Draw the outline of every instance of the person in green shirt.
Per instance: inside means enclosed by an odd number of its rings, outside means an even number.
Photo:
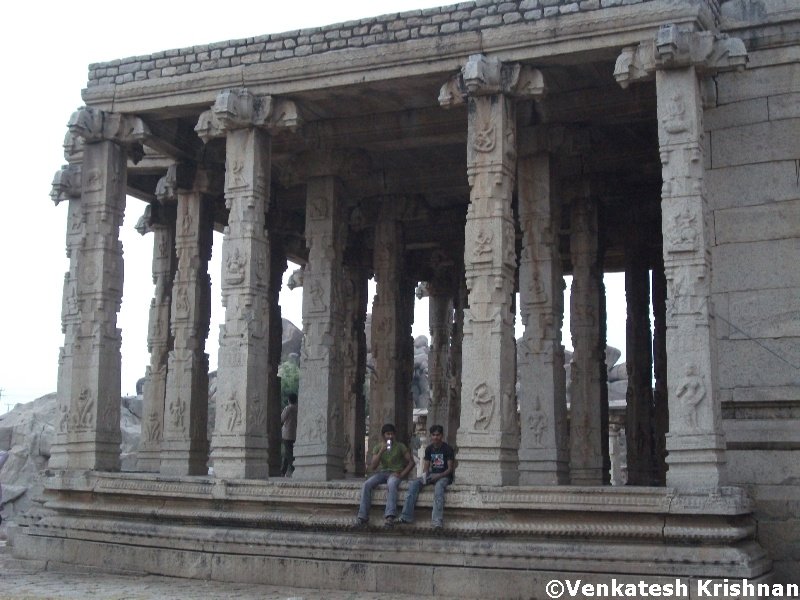
[[[393,526],[396,515],[397,498],[400,483],[414,467],[415,463],[409,450],[405,444],[395,440],[396,431],[393,424],[388,423],[383,425],[381,432],[384,442],[376,444],[373,450],[369,469],[376,472],[365,481],[362,487],[360,507],[357,518],[357,525],[364,525],[368,523],[373,489],[377,486],[386,483],[388,492],[384,515],[386,526]]]

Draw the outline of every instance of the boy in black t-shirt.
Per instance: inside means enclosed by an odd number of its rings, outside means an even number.
[[[422,477],[410,483],[399,523],[413,523],[415,506],[420,489],[426,484],[434,484],[434,502],[432,512],[432,526],[436,529],[443,527],[444,494],[447,487],[452,481],[453,472],[455,467],[455,458],[453,448],[443,441],[443,426],[434,424],[429,429],[432,443],[426,447],[423,465],[423,473]]]

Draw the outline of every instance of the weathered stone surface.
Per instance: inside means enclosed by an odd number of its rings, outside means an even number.
[[[791,93],[800,91],[800,65],[793,64],[770,66],[748,70],[742,73],[727,73],[719,77],[717,88],[718,92],[718,101],[721,105],[746,99],[764,97],[765,94],[778,94]]]
[[[712,257],[714,265],[714,276],[712,282],[714,292],[723,292],[781,288],[800,288],[800,269],[792,268],[800,251],[800,238],[781,240],[719,245],[712,249]]]
[[[768,97],[769,116],[770,120],[777,120],[795,118],[800,118],[800,93],[787,93]]]
[[[756,123],[769,120],[771,115],[769,108],[768,98],[760,97],[718,106],[708,110],[704,115],[704,127],[706,131],[710,131]]]
[[[721,321],[718,325],[718,336],[733,340],[800,337],[800,288],[779,288],[778,289],[737,292],[731,292],[721,297],[715,297],[715,304]]]
[[[786,160],[742,165],[708,170],[705,175],[710,205],[713,209],[750,206],[797,199],[799,194],[796,165],[794,160]]]
[[[796,375],[786,368],[787,364],[784,360],[793,365],[800,364],[800,351],[799,338],[785,337],[784,338],[765,340],[759,344],[750,339],[720,340],[719,373],[720,382],[726,387],[750,387],[787,386],[796,385]],[[783,357],[783,361],[775,357]]]
[[[732,482],[749,486],[758,485],[774,486],[773,491],[778,494],[783,486],[790,486],[785,489],[787,496],[779,495],[787,499],[793,498],[792,492],[796,491],[800,475],[800,465],[793,457],[793,453],[788,451],[781,452],[762,450],[751,450],[747,452],[739,450],[731,452],[730,461]]]
[[[800,237],[800,199],[790,201],[757,206],[715,211],[714,219],[717,244],[723,244],[797,238]]]
[[[714,168],[752,163],[754,156],[758,156],[761,162],[788,160],[795,160],[798,154],[798,139],[800,139],[800,118],[785,119],[730,128],[711,132],[711,163]],[[796,76],[800,81],[800,72]]]
[[[784,419],[728,419],[724,421],[726,433],[726,439],[729,449],[752,447],[756,445],[773,449],[790,450],[800,446],[800,419],[782,418]],[[769,467],[772,471],[771,475],[777,479],[780,472],[777,467]]]

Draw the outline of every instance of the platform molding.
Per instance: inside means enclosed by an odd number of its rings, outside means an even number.
[[[214,479],[203,477],[169,477],[147,474],[59,471],[48,475],[41,507],[29,512],[11,534],[13,556],[93,567],[104,570],[301,587],[475,598],[546,598],[549,581],[579,580],[584,584],[686,583],[694,598],[698,580],[771,582],[771,562],[756,541],[751,501],[741,488],[722,488],[708,492],[679,493],[669,488],[451,486],[447,493],[444,530],[432,530],[429,525],[432,490],[423,490],[418,500],[415,525],[382,527],[383,490],[375,491],[370,525],[361,529],[354,525],[360,492],[360,480],[319,483]]]

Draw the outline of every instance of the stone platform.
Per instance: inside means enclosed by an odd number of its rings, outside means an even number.
[[[419,497],[416,526],[380,527],[384,492],[375,492],[371,525],[360,529],[353,526],[361,482],[354,480],[320,483],[285,480],[263,481],[88,472],[57,472],[48,476],[42,505],[11,531],[12,551],[15,557],[84,565],[104,569],[232,582],[408,594],[490,598],[543,598],[547,581],[581,578],[584,582],[607,583],[611,581],[664,583],[675,580],[741,578],[756,582],[770,581],[771,563],[755,540],[756,525],[750,500],[740,488],[724,488],[712,493],[679,493],[669,488],[507,487],[454,485],[447,494],[445,530],[434,531],[427,524],[433,494],[427,489]]]

